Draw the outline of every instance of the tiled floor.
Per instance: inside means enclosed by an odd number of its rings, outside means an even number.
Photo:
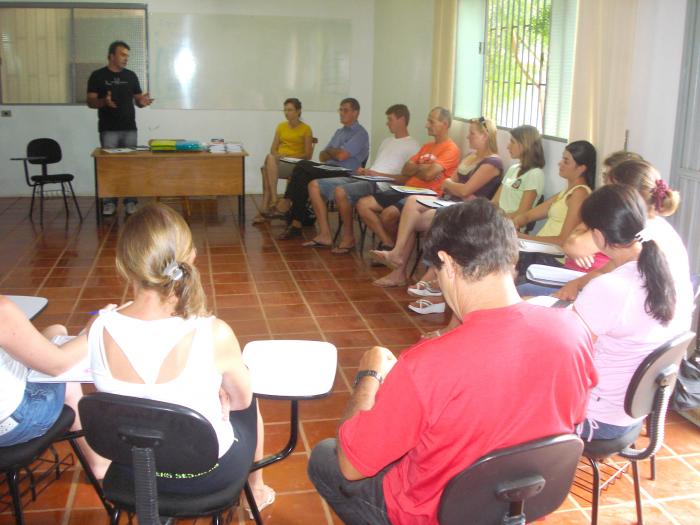
[[[293,524],[324,524],[339,523],[311,486],[305,472],[309,452],[318,440],[335,435],[337,423],[349,395],[349,386],[361,353],[371,345],[382,344],[397,352],[411,344],[422,332],[445,324],[443,314],[420,316],[409,313],[405,306],[411,300],[403,289],[380,289],[371,285],[372,277],[385,273],[385,269],[373,269],[357,254],[336,257],[328,251],[303,248],[298,241],[275,241],[281,226],[237,226],[232,199],[194,201],[190,222],[198,249],[198,263],[214,313],[232,325],[242,344],[255,339],[327,339],[339,348],[339,367],[333,392],[328,398],[302,403],[300,443],[291,457],[265,471],[266,481],[278,491],[278,501],[263,513],[266,523]],[[107,221],[103,227],[96,229],[91,199],[80,199],[84,211],[89,211],[82,225],[72,216],[66,221],[61,201],[49,202],[44,229],[27,219],[28,199],[0,199],[0,248],[5,255],[0,260],[0,293],[38,295],[49,298],[49,306],[35,321],[40,328],[53,323],[65,323],[71,333],[81,329],[92,311],[107,303],[124,301],[128,290],[116,277],[113,258],[121,217]],[[658,480],[647,480],[647,465],[642,466],[645,523],[700,524],[700,430],[673,413],[667,425],[666,442],[658,460]],[[25,508],[28,523],[53,524],[107,524],[105,513],[78,468],[68,472]],[[632,485],[626,476],[603,495],[600,524],[635,523]],[[273,451],[286,439],[288,407],[283,402],[262,401],[262,409],[266,425],[266,450]],[[588,498],[576,489],[559,510],[545,520],[551,524],[590,523]],[[0,514],[0,524],[14,523],[7,507]],[[248,218],[255,212],[253,201],[248,198]],[[180,210],[179,201],[170,202]]]

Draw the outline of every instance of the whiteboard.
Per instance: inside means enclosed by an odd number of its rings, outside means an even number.
[[[149,13],[149,33],[151,94],[156,100],[154,107],[168,109],[219,109],[278,110],[287,97],[298,97],[307,110],[334,111],[338,106],[338,101],[349,95],[352,28],[350,19],[288,17],[221,14],[195,14]]]

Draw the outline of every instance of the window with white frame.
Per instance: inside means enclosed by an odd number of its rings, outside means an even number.
[[[459,0],[458,11],[455,70],[454,113],[457,118],[468,118],[480,115],[493,119],[499,127],[510,128],[525,124],[536,126],[547,136],[567,138],[569,125],[576,14],[576,0]]]
[[[142,4],[65,4],[59,3],[49,6],[45,3],[35,5],[31,3],[23,4],[0,2],[0,104],[73,104],[86,102],[87,81],[91,72],[106,65],[109,43],[118,40],[125,41],[130,47],[129,69],[133,70],[141,81],[143,90],[147,90],[146,49],[146,7]]]

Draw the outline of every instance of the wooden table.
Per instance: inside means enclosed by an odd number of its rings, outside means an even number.
[[[246,152],[217,154],[206,152],[165,152],[137,151],[126,153],[107,153],[98,148],[93,151],[95,170],[95,194],[97,223],[101,224],[102,214],[100,199],[107,197],[177,197],[229,195],[238,196],[238,218],[240,223],[244,222],[245,162]]]

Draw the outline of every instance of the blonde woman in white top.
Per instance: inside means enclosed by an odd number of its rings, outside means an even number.
[[[219,464],[209,472],[186,479],[166,475],[158,478],[158,484],[171,492],[205,494],[227,485],[229,481],[246,474],[249,464],[243,458],[254,448],[256,460],[262,457],[263,427],[259,411],[257,444],[242,428],[233,428],[228,416],[229,410],[241,410],[250,406],[252,399],[250,376],[243,362],[238,342],[229,325],[208,313],[206,299],[194,261],[196,253],[189,228],[181,216],[165,205],[153,203],[139,209],[123,227],[117,246],[116,264],[120,275],[128,281],[133,291],[133,300],[116,310],[101,312],[89,330],[88,343],[95,382],[98,390],[180,404],[200,412],[213,426],[219,442]],[[263,484],[261,471],[257,471],[248,478],[260,510],[274,501],[274,491]]]

